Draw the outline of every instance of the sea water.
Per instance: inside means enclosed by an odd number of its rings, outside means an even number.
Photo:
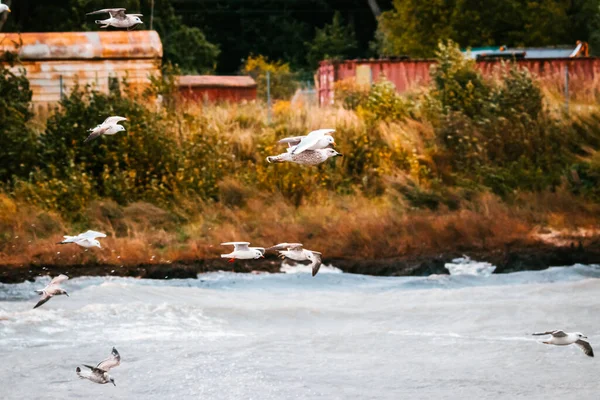
[[[558,328],[585,333],[600,356],[600,267],[578,265],[538,271],[488,275],[465,274],[422,277],[375,277],[340,273],[335,268],[324,267],[316,277],[310,276],[308,267],[295,274],[237,274],[225,272],[204,274],[195,279],[165,281],[110,277],[81,277],[62,283],[72,297],[58,296],[37,309],[32,309],[39,297],[32,291],[49,283],[49,277],[19,284],[0,284],[0,399],[17,399],[381,399],[600,399],[600,359],[587,357],[575,346],[556,347],[543,344],[530,333]],[[110,371],[117,385],[99,385],[76,377],[75,368],[84,364],[95,364],[108,356],[113,346],[121,353],[122,365]]]

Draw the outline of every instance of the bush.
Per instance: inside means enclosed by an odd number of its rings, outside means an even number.
[[[295,76],[292,72],[288,63],[277,61],[270,61],[265,57],[261,55],[257,56],[250,56],[245,62],[242,68],[242,73],[252,76],[257,83],[257,92],[259,97],[266,100],[267,98],[267,72],[270,72],[270,94],[272,99],[276,99],[289,100],[299,86]]]
[[[361,109],[366,113],[367,119],[376,120],[391,121],[400,120],[408,116],[409,103],[402,98],[397,92],[394,84],[386,79],[382,79],[371,87],[366,100]]]
[[[23,178],[28,175],[36,161],[37,143],[37,136],[29,125],[32,115],[29,106],[32,95],[24,69],[21,69],[19,75],[14,74],[10,69],[0,65],[0,147],[3,151],[0,157],[0,183],[9,183],[15,178]],[[14,63],[10,62],[9,66],[14,68]]]
[[[357,83],[355,78],[346,78],[348,79],[341,80],[334,83],[334,100],[336,104],[340,105],[344,108],[350,110],[356,110],[358,106],[365,104],[368,98],[370,89],[369,85],[359,84]]]

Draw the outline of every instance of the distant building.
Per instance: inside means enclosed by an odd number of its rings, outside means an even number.
[[[142,89],[148,85],[150,76],[160,74],[160,68],[163,51],[161,41],[156,31],[104,31],[100,32],[67,32],[45,33],[0,33],[0,60],[3,60],[6,52],[17,52],[21,63],[14,67],[14,71],[25,68],[33,95],[32,103],[40,105],[59,101],[62,95],[67,94],[76,83],[80,85],[91,85],[97,90],[105,92],[112,86],[125,77],[133,89]]]
[[[587,44],[578,42],[575,47],[555,48],[528,48],[524,49],[476,48],[464,54],[477,60],[477,67],[486,75],[493,75],[502,60],[515,60],[519,67],[525,67],[541,79],[548,80],[557,80],[562,84],[568,71],[569,79],[585,82],[595,82],[600,76],[600,58],[587,57]],[[397,92],[403,92],[416,87],[427,85],[430,80],[430,68],[436,61],[431,59],[417,60],[404,58],[400,59],[377,59],[334,61],[322,61],[316,74],[315,79],[318,86],[319,105],[333,104],[335,82],[347,79],[353,79],[360,84],[370,85],[384,77],[395,84]]]
[[[204,75],[187,75],[178,77],[178,85],[180,94],[185,98],[194,101],[200,101],[217,102],[222,101],[239,102],[243,100],[255,100],[257,97],[257,85],[253,78],[249,76],[226,76]]]

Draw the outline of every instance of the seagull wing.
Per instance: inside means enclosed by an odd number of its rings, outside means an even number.
[[[102,135],[107,129],[107,127],[102,127],[102,126],[94,129],[91,133],[84,141],[84,143],[90,142],[90,141],[94,140]]]
[[[112,117],[108,117],[102,124],[103,125],[113,125],[118,123],[122,121],[126,121],[128,119],[123,117],[117,116],[110,116]]]
[[[275,245],[266,249],[267,250],[272,250],[276,251],[281,250],[289,250],[302,249],[303,245],[300,243],[281,243],[276,245]]]
[[[295,137],[289,137],[279,140],[278,143],[286,143],[290,146],[294,146],[299,144],[303,138],[307,137],[305,136],[297,136]]]
[[[535,336],[547,335],[551,335],[555,337],[564,337],[568,335],[563,331],[561,330],[552,330],[554,331],[539,332],[531,334]]]
[[[226,242],[220,244],[224,246],[227,245],[233,245],[234,247],[234,251],[245,251],[249,250],[249,246],[250,242]]]
[[[576,341],[575,344],[582,349],[582,350],[587,356],[594,357],[593,349],[592,348],[589,342],[580,339]]]
[[[134,16],[141,17],[144,15],[142,14],[126,14],[129,16]]]
[[[41,298],[37,304],[33,307],[34,309],[39,307],[47,302],[52,296],[47,293],[44,290]]]
[[[105,13],[109,13],[112,17],[116,17],[117,14],[122,12],[124,16],[125,14],[126,9],[124,8],[114,8],[110,9],[103,9],[91,12],[86,14],[87,15],[92,15]]]
[[[299,154],[307,150],[311,147],[315,145],[325,134],[325,132],[332,131],[327,129],[322,129],[310,132],[307,136],[305,136],[292,152],[292,154]]]
[[[104,373],[108,371],[105,371],[96,367],[91,366],[89,365],[83,364],[83,365],[91,370],[93,374],[100,375],[98,376],[103,376]]]
[[[116,367],[120,365],[120,359],[121,361],[120,355],[114,346],[111,353],[111,356],[104,360],[99,363],[98,364],[96,368],[107,372],[111,369]]]
[[[259,250],[263,255],[265,252],[265,248],[261,247],[252,247],[248,249]]]
[[[99,232],[91,230],[89,230],[84,233],[80,234],[79,237],[81,239],[95,239],[99,237],[106,237],[106,234]]]
[[[314,277],[318,272],[322,264],[321,255],[321,253],[312,251],[314,252],[312,252],[315,257],[315,261],[312,264],[312,276]]]
[[[49,285],[57,285],[69,279],[69,277],[63,274],[60,275],[55,277],[51,280],[51,281]]]

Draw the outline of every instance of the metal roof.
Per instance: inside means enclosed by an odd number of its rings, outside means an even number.
[[[24,61],[59,60],[122,59],[138,59],[161,58],[163,54],[162,44],[157,31],[106,31],[104,32],[61,32],[39,33],[0,33],[0,57],[6,52],[18,52],[20,59]]]
[[[180,76],[177,84],[181,87],[189,86],[187,87],[256,87],[256,83],[252,77],[248,76],[227,76],[205,75],[188,75],[184,76]]]
[[[492,57],[497,57],[504,56],[508,58],[512,55],[526,59],[543,59],[568,58],[576,56],[582,44],[577,44],[577,46],[564,46],[556,47],[534,48],[519,48],[497,47],[491,46],[487,47],[473,48],[469,50],[463,50],[463,52],[471,58],[475,59],[487,56]]]

